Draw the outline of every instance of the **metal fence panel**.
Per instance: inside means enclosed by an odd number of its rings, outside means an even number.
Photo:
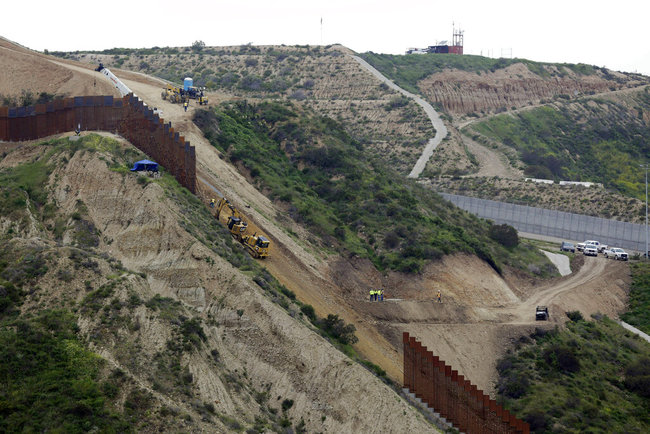
[[[615,246],[638,251],[643,251],[645,247],[645,225],[630,223],[559,211],[476,198],[444,193],[440,195],[457,206],[482,218],[493,220],[497,224],[509,224],[521,232],[570,240],[578,240],[595,239],[610,246]]]

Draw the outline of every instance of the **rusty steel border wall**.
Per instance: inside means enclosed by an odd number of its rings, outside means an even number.
[[[80,127],[82,131],[97,130],[108,131],[121,135],[136,147],[168,170],[183,186],[196,194],[196,149],[162,119],[132,93],[122,98],[115,98],[111,96],[82,96],[57,100],[50,103],[26,107],[0,107],[0,141],[21,141],[38,139],[74,130]]]
[[[471,433],[485,433],[530,434],[529,424],[517,418],[479,389],[441,360],[407,332],[403,332],[404,361],[404,386],[462,432]]]

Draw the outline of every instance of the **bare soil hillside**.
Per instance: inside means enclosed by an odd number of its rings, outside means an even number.
[[[138,431],[224,432],[250,427],[261,422],[270,425],[281,416],[310,431],[345,432],[434,431],[421,416],[369,371],[350,360],[313,331],[292,306],[286,310],[272,301],[256,283],[186,231],[192,215],[169,197],[174,194],[155,182],[139,182],[136,175],[109,170],[115,156],[100,151],[105,144],[98,140],[96,151],[73,151],[51,156],[49,162],[57,167],[51,174],[48,189],[51,200],[57,205],[56,214],[50,221],[63,228],[58,243],[36,219],[31,225],[3,224],[3,235],[15,249],[34,249],[46,256],[49,271],[33,284],[22,309],[25,314],[47,308],[69,307],[78,312],[81,332],[91,348],[109,362],[110,369],[125,377],[121,392],[125,400],[137,393],[148,395],[148,413],[138,425]],[[0,169],[43,158],[49,146],[23,145],[0,160]],[[189,325],[200,331],[192,342]],[[80,239],[92,241],[82,247]]]
[[[0,38],[0,78],[0,95],[11,97],[20,96],[23,90],[37,94],[44,92],[64,97],[88,95],[119,95],[109,82],[84,74],[79,73],[52,61],[53,57],[44,55],[16,45],[4,39]]]

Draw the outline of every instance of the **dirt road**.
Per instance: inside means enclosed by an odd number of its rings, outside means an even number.
[[[403,322],[409,314],[404,312],[393,316],[388,312],[377,314],[383,319],[382,327],[394,340],[399,339],[399,330],[405,330],[420,338],[427,347],[457,369],[479,387],[492,393],[496,376],[496,362],[521,336],[531,334],[536,327],[553,327],[568,321],[565,312],[578,310],[586,319],[597,312],[615,318],[625,309],[630,278],[628,264],[599,257],[595,258],[587,257],[581,267],[570,276],[555,279],[542,285],[520,286],[517,300],[491,306],[478,300],[468,300],[466,305],[455,297],[439,305],[435,303],[420,303],[417,307],[417,315],[413,315],[418,321]],[[535,308],[539,305],[549,306],[550,318],[547,322],[535,321]],[[386,310],[395,310],[394,306]]]
[[[414,100],[417,104],[421,106],[429,118],[436,131],[435,136],[428,141],[421,155],[408,176],[410,178],[417,178],[421,174],[436,148],[447,135],[447,130],[444,124],[435,110],[428,102],[419,96],[411,93],[403,89],[387,78],[372,66],[364,60],[357,56],[351,55],[359,64],[376,77],[391,88],[399,92],[409,98]]]

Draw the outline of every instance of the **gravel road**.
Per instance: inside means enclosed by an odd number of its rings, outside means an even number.
[[[364,60],[357,56],[351,56],[364,68],[391,88],[412,99],[423,108],[427,115],[429,117],[436,132],[435,136],[429,140],[418,160],[408,176],[410,178],[417,178],[421,174],[432,155],[434,150],[446,136],[448,132],[438,114],[429,103],[419,96],[411,93],[401,88],[384,76],[372,66]]]

